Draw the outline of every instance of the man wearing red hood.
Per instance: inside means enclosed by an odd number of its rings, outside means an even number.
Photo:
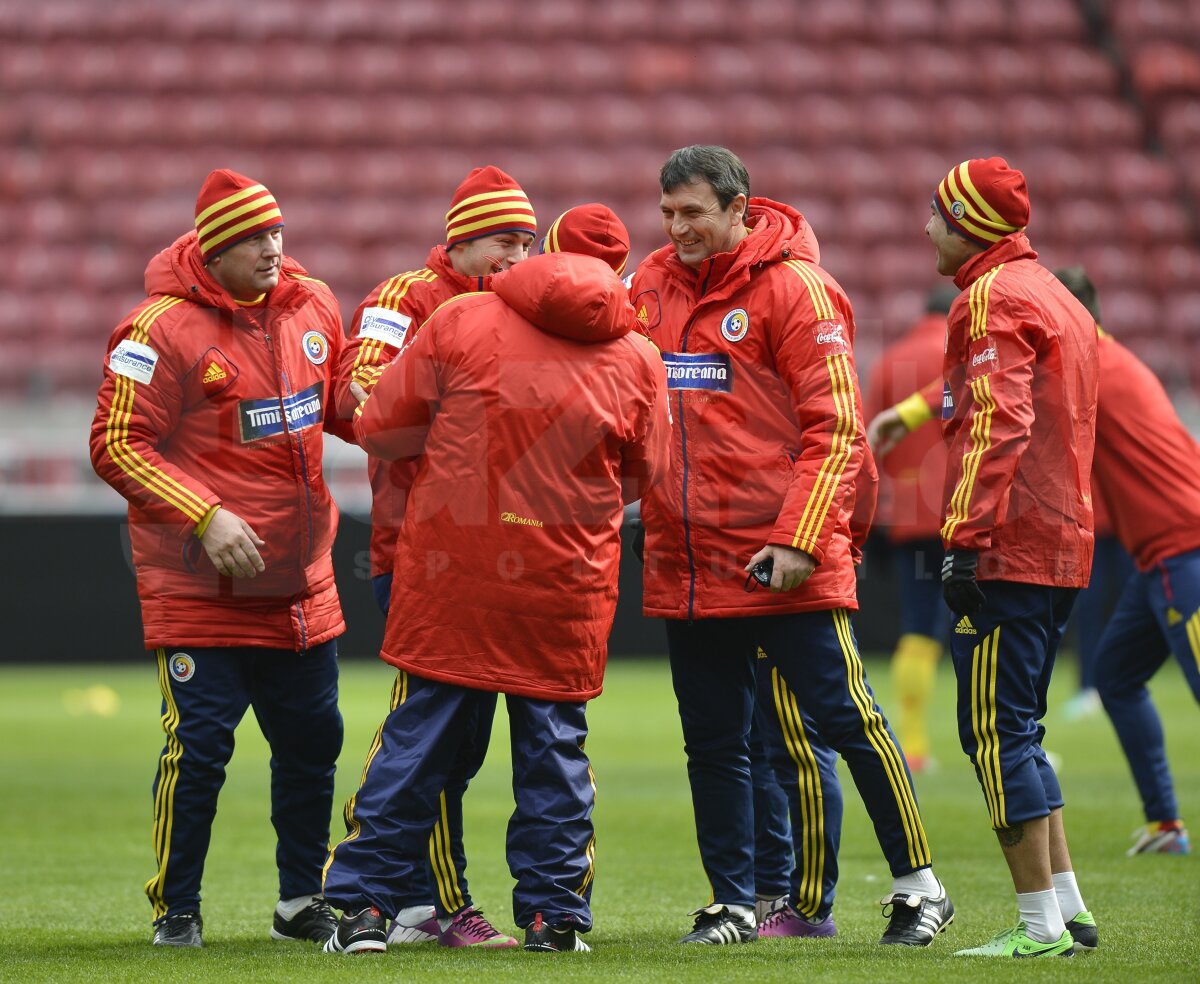
[[[855,326],[850,304],[838,284],[820,267],[816,240],[802,215],[787,206],[750,195],[744,164],[726,148],[695,146],[676,151],[660,170],[662,220],[671,243],[648,257],[632,279],[631,296],[666,364],[674,426],[669,477],[643,500],[646,615],[666,618],[670,663],[683,728],[701,858],[712,887],[712,904],[700,909],[685,943],[726,944],[756,940],[752,790],[748,743],[759,654],[770,661],[774,747],[780,781],[788,791],[797,851],[791,905],[772,916],[774,922],[805,920],[808,932],[773,926],[767,935],[834,935],[831,912],[840,816],[827,816],[823,773],[812,745],[822,740],[846,758],[893,874],[893,891],[883,902],[891,923],[880,942],[924,947],[953,919],[953,907],[936,875],[903,753],[868,687],[849,621],[856,604],[855,559],[866,529],[852,527],[856,495],[874,495],[873,471],[865,446],[852,344]],[[764,590],[751,591],[755,569],[769,561]],[[810,713],[820,737],[809,734],[800,713]]]
[[[616,219],[606,207],[586,206],[598,235],[578,239],[580,253],[556,252],[569,238],[565,224],[538,255],[492,277],[492,293],[464,294],[440,306],[383,374],[358,412],[354,428],[367,452],[387,460],[416,459],[417,469],[398,533],[390,607],[381,658],[399,668],[392,704],[347,811],[348,836],[330,852],[324,885],[328,898],[345,912],[325,950],[346,953],[387,950],[386,918],[416,903],[413,880],[433,826],[444,810],[444,789],[455,788],[471,720],[505,693],[510,723],[516,808],[508,827],[508,860],[515,879],[514,917],[529,952],[587,950],[595,844],[592,820],[595,786],[586,752],[586,702],[600,693],[617,593],[622,503],[637,499],[664,474],[669,436],[664,373],[657,351],[640,333],[624,286],[601,256],[628,255],[628,239],[620,225],[621,250],[612,250]]]
[[[345,631],[330,556],[338,514],[322,476],[322,431],[350,432],[327,408],[344,335],[338,306],[330,290],[282,252],[282,211],[265,186],[231,170],[214,170],[205,181],[196,202],[195,228],[150,261],[145,278],[147,297],[111,335],[90,443],[93,466],[129,503],[129,526],[147,649],[157,652],[165,743],[154,784],[154,839],[158,870],[144,887],[155,912],[155,945],[201,946],[200,884],[219,792],[234,746],[234,730],[250,706],[271,748],[272,816],[278,837],[280,895],[271,936],[278,939],[325,940],[336,921],[319,892],[343,725],[337,702],[336,637]]]
[[[527,258],[536,233],[536,219],[530,200],[515,179],[495,165],[473,168],[454,191],[446,218],[446,242],[432,247],[423,269],[396,274],[379,284],[360,304],[353,316],[339,371],[337,402],[340,412],[348,418],[407,340],[443,302],[461,294],[490,290],[491,276]],[[462,839],[462,802],[466,787],[486,756],[494,709],[482,705],[470,726],[476,741],[462,750],[466,758],[461,787],[445,789],[444,811],[430,837],[428,871],[414,873],[429,885],[425,900],[396,913],[388,940],[395,945],[435,942],[448,947],[514,948],[519,942],[495,929],[472,899],[466,876],[466,857]],[[411,458],[389,462],[371,454],[367,466],[372,489],[370,567],[375,598],[384,615],[388,614],[395,547],[417,461]]]

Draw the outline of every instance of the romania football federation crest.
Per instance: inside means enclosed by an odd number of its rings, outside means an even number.
[[[329,353],[329,345],[324,335],[317,331],[311,330],[303,334],[302,345],[305,355],[313,365],[321,365],[327,360]]]
[[[170,657],[169,669],[172,677],[179,682],[186,682],[194,676],[196,669],[194,659],[189,654],[182,652],[177,652]]]
[[[748,314],[744,308],[738,308],[732,310],[725,315],[721,324],[721,332],[724,338],[731,342],[740,342],[747,334],[749,325]]]

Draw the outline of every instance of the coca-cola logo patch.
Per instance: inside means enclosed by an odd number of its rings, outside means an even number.
[[[845,353],[848,349],[845,327],[841,322],[826,320],[817,323],[813,330],[815,342],[822,355],[829,355]]]

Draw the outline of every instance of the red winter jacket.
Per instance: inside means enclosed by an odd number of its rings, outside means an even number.
[[[889,540],[896,543],[937,537],[943,522],[942,493],[947,459],[945,443],[938,427],[921,427],[903,438],[881,463],[881,482],[876,523],[885,529]],[[872,370],[864,396],[865,418],[869,420],[941,373],[946,335],[946,315],[935,312],[924,315],[899,341],[887,349]],[[937,389],[940,407],[941,389],[940,382]]]
[[[260,307],[241,306],[203,269],[193,231],[156,256],[145,271],[147,299],[124,319],[111,337],[90,440],[91,459],[98,474],[128,500],[130,533],[147,648],[184,645],[304,650],[345,631],[330,558],[338,513],[322,478],[323,430],[333,425],[326,411],[344,336],[336,300],[324,283],[310,279],[296,262],[285,257],[280,281]],[[194,530],[217,503],[244,519],[266,544],[260,550],[266,570],[253,578],[233,579],[216,573]]]
[[[1104,333],[1099,340],[1099,404],[1096,429],[1096,447],[1093,473],[1099,496],[1107,503],[1118,539],[1144,572],[1166,558],[1200,548],[1200,447],[1185,428],[1157,377],[1124,346]]]
[[[467,294],[441,307],[382,375],[354,423],[367,452],[386,458],[420,456],[395,552],[394,580],[381,658],[419,676],[461,686],[551,700],[585,701],[600,693],[617,592],[622,502],[637,499],[664,473],[670,429],[662,362],[653,346],[638,332],[625,289],[605,262],[587,256],[557,253],[530,258],[493,278],[494,294]]]
[[[1095,436],[1098,369],[1094,320],[1054,275],[1036,262],[1036,255],[1024,233],[1014,233],[967,260],[954,280],[963,292],[950,308],[945,370],[944,432],[950,451],[943,496],[947,512],[941,535],[947,549],[962,548],[978,552],[979,580],[998,580],[1082,588],[1089,582],[1093,551],[1093,520],[1089,483]]]
[[[757,197],[749,202],[748,235],[732,251],[707,258],[699,272],[679,262],[671,245],[659,249],[643,262],[632,280],[631,295],[666,363],[674,422],[670,474],[641,504],[646,529],[644,614],[672,618],[726,617],[857,607],[850,524],[866,445],[852,345],[855,327],[850,303],[837,283],[818,264],[816,240],[802,215],[787,206]],[[818,567],[803,585],[789,592],[744,591],[746,562],[768,542],[798,548],[814,556]],[[873,486],[859,491],[858,496],[874,494]]]
[[[415,332],[440,304],[462,293],[489,290],[491,277],[465,277],[454,270],[443,245],[432,248],[425,268],[393,276],[376,287],[355,310],[338,373],[339,387],[335,395],[339,414],[350,418],[358,404],[349,391],[350,381],[357,381],[369,391],[381,372],[398,353],[410,331]],[[407,491],[412,484],[414,464],[411,460],[388,462],[371,456],[368,460],[368,472],[372,490],[370,560],[371,576],[391,572],[399,526],[403,520]]]

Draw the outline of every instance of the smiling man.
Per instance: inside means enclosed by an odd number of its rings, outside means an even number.
[[[820,263],[816,237],[800,212],[766,198],[751,198],[747,169],[736,155],[722,147],[694,146],[675,151],[660,171],[662,224],[669,243],[643,261],[632,281],[633,302],[666,364],[674,426],[670,474],[641,503],[646,532],[644,614],[666,618],[669,659],[682,723],[701,859],[712,888],[711,904],[695,911],[695,927],[680,942],[720,945],[753,942],[758,936],[755,918],[754,831],[749,735],[759,674],[769,674],[766,738],[780,783],[787,790],[797,852],[790,904],[771,916],[763,936],[830,936],[841,816],[834,769],[823,766],[818,750],[829,745],[847,760],[894,878],[883,909],[891,921],[881,943],[926,946],[952,920],[954,908],[936,875],[904,756],[866,681],[849,618],[857,607],[855,565],[866,529],[852,525],[856,497],[874,495],[874,470],[865,446],[853,350],[855,324],[849,299]],[[747,572],[769,560],[768,589],[748,591]],[[805,725],[805,711],[816,722],[816,734]]]
[[[200,883],[219,794],[234,746],[234,730],[250,707],[271,749],[271,816],[276,829],[280,895],[271,932],[273,939],[324,940],[337,924],[321,894],[321,868],[329,835],[336,761],[342,741],[335,639],[345,630],[330,557],[338,515],[322,476],[323,430],[350,433],[326,408],[344,335],[337,303],[329,289],[283,253],[283,214],[268,188],[224,168],[210,173],[197,198],[194,229],[152,259],[144,275],[148,297],[123,320],[111,337],[90,443],[93,466],[129,503],[129,527],[147,648],[157,655],[165,742],[154,783],[154,840],[157,870],[144,887],[154,910],[154,945],[201,947]]]
[[[962,291],[948,313],[943,378],[879,414],[871,423],[872,444],[883,454],[904,434],[935,416],[940,402],[943,433],[949,451],[943,498],[943,594],[955,620],[951,649],[958,685],[958,721],[961,745],[973,764],[1016,892],[1020,922],[983,945],[957,952],[965,956],[1004,957],[1068,956],[1096,946],[1098,929],[1078,889],[1064,827],[1062,789],[1042,745],[1047,691],[1059,644],[1078,591],[1088,583],[1093,553],[1093,514],[1089,478],[1096,438],[1098,371],[1096,332],[1090,314],[1038,260],[1025,231],[1032,212],[1024,175],[1000,157],[962,161],[935,188],[925,232],[934,246],[936,269]]]

